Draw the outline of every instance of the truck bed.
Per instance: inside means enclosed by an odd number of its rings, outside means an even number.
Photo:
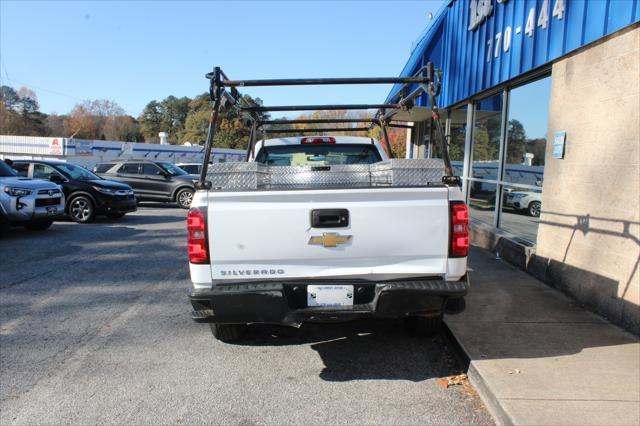
[[[193,205],[206,206],[210,260],[210,282],[214,284],[271,279],[354,279],[374,281],[424,277],[438,277],[449,280],[458,280],[466,271],[466,263],[459,259],[449,259],[449,187],[425,187],[371,187],[367,188],[260,191],[207,191],[205,200],[198,198],[206,194],[200,191]],[[313,226],[312,211],[329,212],[336,209],[348,212],[347,225],[335,227]]]

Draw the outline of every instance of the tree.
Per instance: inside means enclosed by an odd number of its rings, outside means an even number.
[[[163,114],[161,106],[157,101],[153,100],[147,104],[139,117],[140,129],[144,138],[146,143],[158,143],[158,134],[161,130],[162,126]]]
[[[139,142],[144,141],[138,122],[133,117],[126,115],[114,115],[107,117],[104,127],[104,135],[107,140],[124,141]]]
[[[177,98],[174,96],[169,96],[160,103],[160,111],[162,112],[161,131],[169,133],[169,140],[178,141],[179,136],[184,130],[185,123],[189,112],[189,104],[192,100],[187,97]]]
[[[34,91],[25,87],[21,87],[17,93],[18,102],[17,103],[18,112],[25,116],[29,114],[33,114],[38,112],[39,108],[37,97]]]
[[[69,118],[67,115],[58,115],[54,113],[47,116],[46,123],[48,129],[47,136],[54,136],[63,137],[71,135],[67,126]]]
[[[114,102],[107,100],[95,100],[93,101],[84,101],[83,103],[76,105],[69,116],[68,123],[66,127],[74,133],[76,137],[80,138],[97,139],[106,139],[122,141],[134,141],[142,139],[137,121],[132,117],[126,115],[124,109]]]
[[[19,100],[17,92],[11,87],[2,85],[4,86],[0,86],[0,103],[2,103],[2,106],[12,111],[16,112],[18,108]]]
[[[511,119],[508,124],[507,155],[506,164],[522,164],[524,155],[526,151],[527,138],[522,123],[515,119]]]
[[[40,112],[36,96],[33,91],[25,87],[21,87],[17,92],[12,88],[8,86],[0,86],[0,131],[5,134],[16,135],[38,136],[47,134],[46,115]]]

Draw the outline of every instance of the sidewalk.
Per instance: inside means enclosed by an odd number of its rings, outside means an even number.
[[[466,311],[458,315],[445,317],[447,325],[470,359],[469,377],[498,422],[506,424],[554,425],[569,424],[640,424],[640,343],[638,339],[574,304],[570,299],[527,274],[496,258],[494,254],[474,247],[470,255],[471,285]]]

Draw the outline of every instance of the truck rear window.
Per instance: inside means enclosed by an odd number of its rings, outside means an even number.
[[[370,164],[381,161],[381,157],[374,145],[350,144],[324,144],[309,144],[272,146],[264,147],[260,150],[256,158],[256,162],[263,163],[272,166],[316,166],[360,164]]]

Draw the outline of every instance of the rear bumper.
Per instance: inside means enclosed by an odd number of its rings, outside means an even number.
[[[195,321],[221,323],[266,323],[296,326],[307,320],[313,320],[367,317],[379,317],[396,318],[413,314],[438,315],[444,310],[444,305],[449,298],[457,298],[466,295],[469,288],[469,278],[467,274],[459,281],[452,282],[439,279],[408,280],[384,282],[322,281],[314,280],[312,284],[354,284],[354,305],[346,307],[308,307],[306,302],[308,281],[273,281],[218,285],[212,289],[195,289],[188,295],[194,310],[192,316]]]

